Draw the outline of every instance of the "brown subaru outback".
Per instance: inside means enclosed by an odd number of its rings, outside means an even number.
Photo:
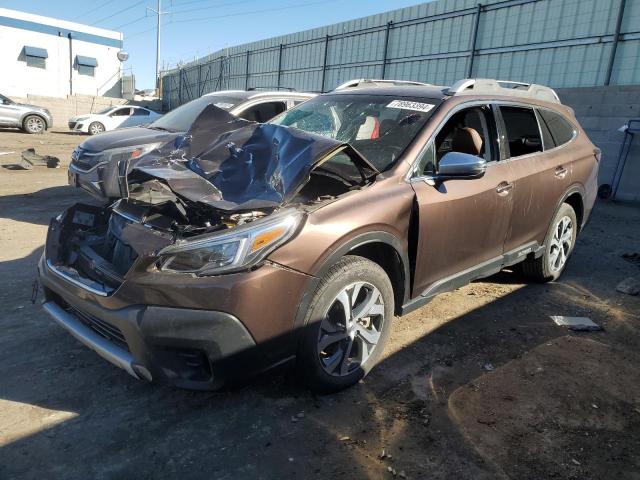
[[[553,90],[542,86],[471,78],[447,87],[396,81],[354,81],[304,103],[265,123],[250,123],[210,104],[186,132],[167,145],[146,137],[135,147],[114,146],[108,157],[73,158],[87,169],[101,169],[98,187],[107,201],[103,204],[75,204],[52,220],[38,273],[45,292],[44,309],[76,338],[135,377],[193,389],[211,389],[238,378],[294,359],[303,379],[315,390],[334,391],[356,383],[377,363],[388,339],[393,318],[425,305],[433,296],[514,265],[534,281],[552,281],[561,274],[595,202],[599,153],[579,126],[571,109],[562,105]]]

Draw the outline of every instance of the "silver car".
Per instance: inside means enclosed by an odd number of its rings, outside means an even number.
[[[53,126],[53,119],[51,113],[45,108],[33,105],[24,104],[20,104],[0,94],[0,126],[20,128],[27,133],[33,134],[42,133]]]

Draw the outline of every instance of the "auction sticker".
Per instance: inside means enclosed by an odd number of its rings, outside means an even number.
[[[387,105],[388,108],[393,108],[426,112],[428,112],[435,107],[435,105],[426,103],[417,102],[401,100],[394,100]]]

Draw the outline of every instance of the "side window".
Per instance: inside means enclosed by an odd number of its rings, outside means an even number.
[[[136,108],[138,109],[133,109],[133,116],[149,116],[150,112],[144,109]]]
[[[543,147],[545,151],[556,147],[555,142],[545,122],[540,114],[540,110],[536,108],[536,114],[541,133],[543,142]]]
[[[267,121],[286,110],[286,103],[282,101],[277,101],[275,102],[269,102],[255,105],[242,112],[239,116],[244,119],[261,123]]]
[[[121,108],[116,110],[109,116],[115,117],[120,116],[129,116],[131,111],[131,109],[129,108]]]
[[[445,124],[435,138],[435,159],[438,163],[443,156],[450,152],[457,152],[469,154],[481,157],[487,161],[498,160],[498,151],[495,140],[497,136],[493,114],[489,105],[483,105],[462,110],[454,114]]]
[[[511,157],[516,157],[542,151],[542,140],[534,110],[532,108],[522,107],[500,106],[500,110],[502,115],[506,130],[507,138]]]
[[[430,141],[427,146],[427,147],[421,154],[417,162],[414,172],[413,176],[419,176],[434,175],[435,173],[436,159],[434,146],[433,142]]]
[[[540,116],[541,116],[553,139],[555,146],[560,146],[570,141],[575,136],[575,128],[558,113],[544,109],[539,109]]]

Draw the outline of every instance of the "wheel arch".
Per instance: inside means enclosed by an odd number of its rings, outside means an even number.
[[[390,233],[382,231],[373,231],[360,234],[343,243],[331,253],[313,273],[313,277],[306,289],[301,300],[294,322],[294,329],[299,330],[304,327],[304,319],[310,303],[320,281],[330,268],[346,255],[357,255],[369,259],[383,268],[391,280],[394,293],[394,313],[399,314],[409,292],[409,262],[406,250],[399,239]]]
[[[579,184],[574,184],[566,191],[557,204],[551,222],[562,205],[565,203],[569,204],[574,210],[576,214],[578,226],[578,231],[582,230],[584,219],[584,206],[585,190],[583,186]]]

